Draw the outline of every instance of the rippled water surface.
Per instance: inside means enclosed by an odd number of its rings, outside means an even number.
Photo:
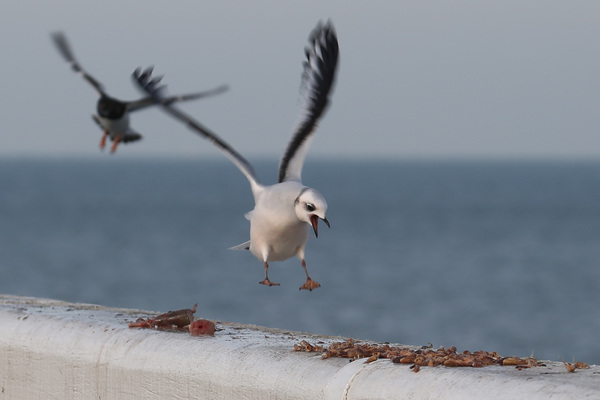
[[[0,292],[160,311],[199,305],[197,316],[287,329],[417,345],[456,346],[460,350],[493,350],[505,355],[529,356],[600,363],[600,349],[597,342],[600,319],[600,162],[489,162],[467,161],[429,162],[360,162],[308,160],[303,180],[326,196],[331,229],[321,226],[319,238],[309,240],[306,253],[309,272],[323,287],[312,292],[298,291],[305,278],[298,259],[272,264],[269,276],[282,286],[269,288],[258,284],[263,278],[263,265],[248,252],[226,250],[248,239],[249,224],[242,216],[254,206],[249,187],[241,173],[225,161],[122,160],[110,157],[92,160],[0,160]],[[256,164],[264,183],[275,182],[277,160]]]

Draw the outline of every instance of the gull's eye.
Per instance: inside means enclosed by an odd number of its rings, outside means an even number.
[[[315,211],[316,207],[315,208],[314,204],[310,203],[306,203],[306,210],[310,212],[311,212]]]

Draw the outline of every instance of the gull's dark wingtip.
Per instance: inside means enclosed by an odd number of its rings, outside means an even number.
[[[50,37],[51,35],[52,40],[56,42],[64,39],[65,37],[65,36],[64,32],[60,31],[52,31],[54,32],[50,32]]]
[[[145,85],[148,81],[148,79],[152,74],[154,66],[150,66],[145,69],[142,69],[142,67],[137,67],[132,74],[132,79],[142,85]]]
[[[56,43],[62,42],[66,42],[66,36],[64,32],[59,30],[55,31],[50,32],[50,36],[52,40]]]
[[[74,57],[67,38],[65,33],[62,31],[55,31],[50,33],[50,36],[53,42],[57,49],[64,59],[68,62],[74,62]]]
[[[164,76],[153,77],[152,74],[155,67],[151,66],[143,70],[141,67],[136,68],[132,74],[132,79],[139,89],[160,101],[162,97],[162,92],[164,91],[165,85],[161,85],[160,83],[163,77]]]
[[[320,20],[309,35],[309,45],[305,47],[305,59],[302,64],[303,68],[300,90],[303,103],[301,117],[296,129],[280,162],[278,182],[289,180],[300,180],[302,166],[308,144],[308,139],[314,132],[317,122],[327,108],[334,84],[339,55],[339,46],[336,32],[330,19],[324,23]]]

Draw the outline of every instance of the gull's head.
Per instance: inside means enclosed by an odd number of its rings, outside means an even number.
[[[125,113],[127,107],[125,103],[110,97],[106,96],[101,96],[97,102],[97,111],[100,116],[104,118],[111,119],[118,119],[122,117]]]
[[[318,223],[319,219],[323,220],[329,228],[330,224],[326,217],[327,203],[323,196],[316,190],[309,188],[305,188],[296,199],[295,204],[295,211],[298,219],[311,225],[317,237],[318,237]]]

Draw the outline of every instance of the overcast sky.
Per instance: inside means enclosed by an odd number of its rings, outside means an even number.
[[[3,0],[0,16],[0,44],[2,51],[0,114],[2,122],[0,155],[32,155],[110,157],[97,149],[101,133],[91,119],[97,98],[95,91],[66,65],[50,41],[49,32],[64,30],[80,63],[116,98],[131,99],[141,96],[131,83],[130,73],[138,66],[154,65],[172,94],[207,89],[227,82],[231,90],[218,97],[187,103],[183,108],[250,158],[262,155],[278,156],[286,145],[296,118],[300,78],[308,34],[320,19],[332,18],[340,42],[340,63],[332,104],[320,125],[309,156],[387,156],[397,158],[434,157],[600,157],[600,3],[596,1],[429,1],[425,0],[397,1],[318,0],[300,1],[187,1],[109,0],[92,2],[77,0],[47,1]],[[113,157],[158,156],[194,157],[220,154],[209,144],[159,110],[151,109],[132,114],[132,127],[144,135],[142,142],[123,145]]]

